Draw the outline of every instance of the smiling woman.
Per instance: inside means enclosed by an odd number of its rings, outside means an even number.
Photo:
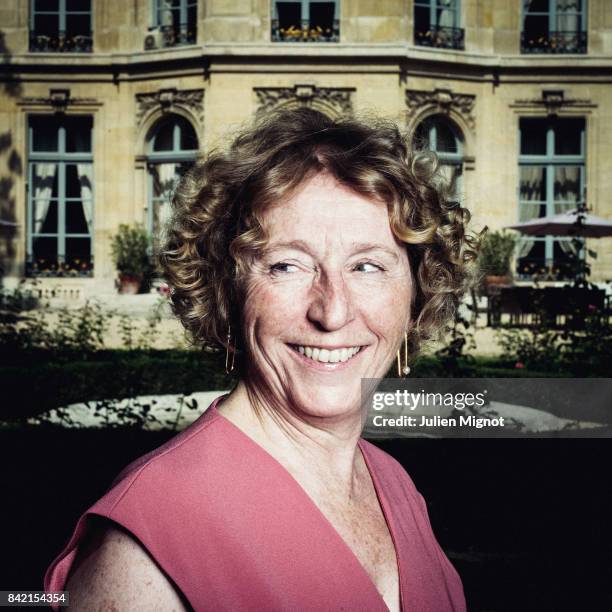
[[[341,184],[325,171],[307,179],[290,195],[262,215],[262,225],[268,241],[254,261],[244,280],[245,297],[242,318],[243,341],[249,347],[247,385],[260,404],[269,403],[265,398],[275,398],[275,410],[290,421],[293,412],[336,418],[346,415],[351,422],[355,407],[360,404],[361,378],[383,377],[397,349],[398,342],[410,325],[410,306],[413,290],[407,251],[395,238],[391,230],[385,205],[358,194]]]
[[[400,464],[359,437],[363,426],[361,379],[385,376],[403,342],[412,356],[423,340],[438,335],[467,287],[479,240],[466,232],[470,214],[455,203],[449,205],[437,181],[433,156],[411,152],[394,124],[381,121],[332,120],[317,112],[303,109],[276,114],[240,134],[226,153],[212,153],[183,177],[174,199],[174,214],[160,259],[170,286],[174,310],[199,345],[225,349],[228,367],[238,366],[240,379],[232,393],[217,400],[197,422],[167,444],[128,467],[107,494],[83,515],[69,544],[47,572],[46,589],[59,590],[68,584],[72,606],[167,609],[189,607],[198,610],[465,610],[461,581],[433,536],[424,502]]]

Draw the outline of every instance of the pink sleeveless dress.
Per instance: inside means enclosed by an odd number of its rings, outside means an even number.
[[[387,611],[386,604],[356,556],[294,478],[279,462],[216,410],[219,397],[195,423],[160,448],[132,463],[119,477],[110,490],[81,517],[68,544],[46,572],[45,590],[63,590],[91,515],[103,516],[125,528],[140,542],[196,611]],[[423,499],[398,461],[362,439],[358,442],[371,476],[396,549],[402,611],[423,612],[465,611],[466,606],[460,578],[439,546],[432,531]]]

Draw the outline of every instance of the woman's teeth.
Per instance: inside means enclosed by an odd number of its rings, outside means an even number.
[[[300,346],[298,345],[293,348],[306,357],[315,361],[326,363],[331,363],[344,362],[351,358],[360,351],[361,347],[360,346],[340,348],[332,350],[306,346]]]

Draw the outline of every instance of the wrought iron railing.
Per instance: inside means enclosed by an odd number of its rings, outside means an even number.
[[[598,319],[607,324],[610,316],[610,302],[603,289],[588,287],[578,287],[567,285],[559,287],[518,286],[497,288],[489,294],[487,308],[487,327],[534,327],[584,329],[586,317]]]
[[[60,31],[55,34],[43,34],[35,31],[30,31],[30,45],[29,47],[31,52],[63,52],[88,53],[92,52],[93,44],[92,32],[74,34],[67,32]]]
[[[427,30],[419,29],[415,29],[414,34],[414,41],[415,45],[460,50],[464,50],[464,29],[460,28],[431,25]]]
[[[587,31],[551,31],[545,34],[533,35],[523,32],[521,35],[521,49],[522,53],[537,54],[583,54],[587,53]]]
[[[163,36],[163,46],[168,47],[193,44],[196,43],[197,34],[195,24],[185,23],[187,24],[180,24],[178,28],[171,26],[162,26],[160,29]]]
[[[60,257],[56,257],[52,259],[40,258],[36,258],[29,256],[26,261],[26,276],[31,277],[64,277],[68,278],[75,277],[89,277],[93,276],[93,256],[82,259],[76,258],[66,258],[67,261]]]
[[[517,263],[516,275],[517,279],[526,280],[557,281],[566,280],[570,280],[574,277],[571,265],[569,261],[553,261],[535,257],[534,258],[526,257],[522,257]]]
[[[318,24],[304,19],[299,25],[280,26],[279,20],[275,19],[271,21],[271,38],[272,42],[339,42],[340,38],[340,27],[339,20],[333,20],[333,24]]]

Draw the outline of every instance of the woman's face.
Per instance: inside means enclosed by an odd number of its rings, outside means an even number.
[[[267,389],[283,407],[303,416],[340,417],[360,410],[361,379],[381,377],[387,372],[409,324],[412,282],[406,248],[393,237],[385,204],[368,199],[342,186],[329,174],[319,174],[305,182],[288,198],[266,212],[262,221],[269,237],[268,244],[248,274],[246,299],[243,321],[249,364],[266,382]]]

